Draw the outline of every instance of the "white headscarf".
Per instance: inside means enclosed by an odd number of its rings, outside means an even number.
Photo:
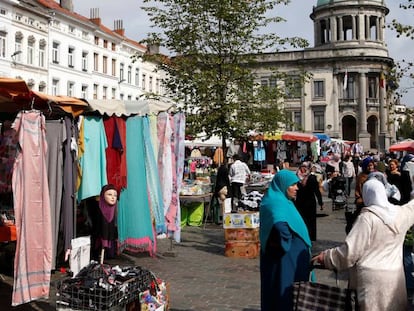
[[[397,214],[398,210],[398,206],[389,203],[385,187],[383,183],[377,179],[373,178],[366,181],[363,185],[363,190],[362,195],[365,205],[365,209],[367,209],[379,217],[393,232],[398,233],[398,228],[394,224],[394,220]]]

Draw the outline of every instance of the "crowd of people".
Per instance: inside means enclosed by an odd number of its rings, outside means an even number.
[[[348,286],[357,292],[359,310],[406,310],[414,291],[413,264],[412,260],[413,244],[412,227],[414,223],[414,193],[413,189],[414,169],[414,155],[408,154],[399,159],[394,154],[380,155],[376,154],[354,155],[344,155],[332,154],[329,160],[323,163],[314,163],[305,159],[296,170],[291,169],[282,169],[276,173],[262,200],[260,208],[260,235],[261,255],[260,260],[261,282],[261,302],[262,310],[293,310],[293,283],[301,281],[311,281],[311,262],[317,263],[328,269],[339,271],[349,270]],[[344,180],[343,192],[352,208],[345,210],[346,222],[345,230],[346,238],[342,245],[326,250],[311,259],[312,242],[317,240],[316,220],[317,212],[326,208],[321,197],[324,190],[332,199],[335,195],[333,187],[338,179]],[[354,201],[350,202],[352,190],[354,195]]]

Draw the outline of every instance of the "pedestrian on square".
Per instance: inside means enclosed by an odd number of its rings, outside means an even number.
[[[311,240],[312,241],[316,241],[317,237],[317,203],[322,211],[324,206],[323,202],[319,183],[313,169],[308,167],[311,163],[305,162],[301,164],[301,165],[297,173],[299,179],[298,186],[297,196],[295,201],[295,205],[302,217],[307,227]]]
[[[242,195],[242,188],[250,177],[251,172],[248,166],[245,162],[241,161],[241,157],[236,153],[233,157],[234,163],[230,165],[229,174],[231,189],[231,213],[237,213],[238,209],[238,203],[241,199]]]
[[[309,265],[310,257],[311,242],[306,225],[294,204],[298,188],[297,184],[299,180],[295,173],[289,170],[283,169],[275,175],[267,191],[262,200],[260,208],[260,265],[261,287],[261,310],[264,311],[289,311],[293,310],[293,283],[299,281],[308,281],[310,273]]]
[[[375,172],[375,168],[374,159],[370,156],[368,156],[362,160],[361,165],[361,172],[357,175],[355,185],[355,211],[351,212],[345,212],[346,222],[346,226],[345,230],[347,234],[349,233],[362,208],[364,207],[364,202],[362,192],[362,185],[367,181],[369,173]]]
[[[351,185],[353,180],[356,175],[354,164],[350,155],[346,155],[344,159],[342,169],[342,174],[344,178],[345,176],[347,183],[347,194],[349,197],[351,190]]]
[[[381,311],[385,310],[402,311],[407,310],[407,297],[403,264],[403,244],[406,232],[414,223],[414,200],[402,206],[396,206],[388,201],[386,189],[383,183],[375,178],[371,178],[364,183],[362,196],[365,204],[352,229],[347,236],[344,243],[340,246],[323,251],[312,259],[330,270],[342,271],[349,269],[349,288],[356,289],[359,307],[360,311]]]

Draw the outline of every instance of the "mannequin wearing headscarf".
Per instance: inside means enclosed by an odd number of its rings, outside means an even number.
[[[260,208],[260,241],[261,249],[260,253],[261,291],[261,311],[286,310],[292,310],[293,296],[293,283],[297,281],[309,281],[309,268],[311,243],[307,228],[302,218],[294,205],[293,200],[296,194],[298,178],[295,173],[289,170],[283,169],[276,174],[262,200]]]
[[[117,249],[117,240],[118,236],[117,225],[117,191],[115,186],[111,184],[102,187],[99,199],[99,210],[98,217],[96,225],[96,247],[98,248],[105,249],[105,258],[111,258],[115,257]]]
[[[363,208],[351,231],[347,236],[344,244],[338,247],[326,250],[318,255],[314,259],[329,269],[338,271],[350,269],[350,287],[357,290],[358,301],[361,311],[391,310],[396,311],[407,310],[407,300],[402,255],[402,250],[405,233],[414,222],[414,200],[402,206],[392,205],[388,200],[386,190],[382,182],[374,178],[366,181],[363,186],[363,196],[366,207]]]

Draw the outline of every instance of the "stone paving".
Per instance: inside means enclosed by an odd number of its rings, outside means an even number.
[[[224,257],[224,230],[221,225],[207,223],[205,227],[184,227],[182,231],[182,240],[179,244],[166,239],[158,240],[158,251],[155,257],[150,257],[146,254],[122,254],[119,258],[105,262],[109,264],[124,266],[137,265],[151,270],[159,277],[170,283],[170,311],[260,311],[260,290],[259,259],[243,259]],[[322,250],[339,244],[345,238],[344,225],[345,227],[344,209],[332,211],[330,199],[324,196],[325,210],[319,212],[318,223],[318,240],[314,243],[313,252],[315,254]],[[5,280],[0,282],[0,292],[1,310],[56,310],[55,299],[55,288],[58,280],[65,275],[55,271],[52,278],[50,299],[42,301],[36,301],[14,308],[10,307],[12,283],[12,276],[4,275]],[[319,282],[327,284],[335,284],[335,275],[329,271],[323,270],[316,270],[316,275]],[[346,276],[339,275],[339,286],[346,286]]]

